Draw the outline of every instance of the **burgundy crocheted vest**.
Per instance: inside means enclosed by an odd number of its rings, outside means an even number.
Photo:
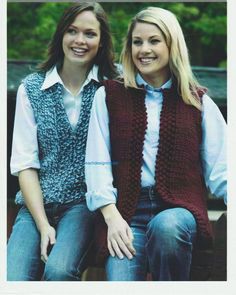
[[[187,209],[192,212],[197,222],[198,230],[198,244],[203,248],[211,245],[212,241],[212,232],[207,213],[206,198],[207,193],[203,178],[199,148],[202,134],[201,129],[201,112],[194,107],[186,104],[183,101],[178,95],[174,88],[163,90],[163,105],[160,118],[160,135],[155,173],[156,183],[156,189],[160,197],[169,204],[169,207],[182,207]],[[104,84],[106,91],[106,102],[109,114],[109,125],[111,144],[111,157],[113,164],[112,169],[114,180],[114,185],[118,190],[118,199],[117,206],[123,218],[129,223],[135,211],[141,188],[141,177],[142,155],[145,133],[147,126],[147,116],[145,104],[145,91],[141,89],[125,88],[122,83],[115,81],[105,81]],[[99,215],[96,227],[95,243],[96,251],[96,264],[102,264],[109,253],[107,247],[107,227],[101,215]]]

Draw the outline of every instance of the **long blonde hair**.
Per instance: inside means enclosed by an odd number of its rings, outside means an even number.
[[[123,68],[123,75],[125,87],[133,87],[138,88],[135,78],[137,73],[137,70],[133,62],[131,49],[132,43],[132,33],[137,22],[144,22],[156,25],[161,31],[165,39],[169,52],[169,66],[172,78],[176,80],[177,82],[178,93],[182,96],[183,101],[187,104],[193,105],[200,110],[201,108],[201,102],[199,98],[198,91],[199,88],[203,88],[198,82],[193,73],[190,65],[188,51],[182,30],[176,17],[172,12],[161,8],[154,7],[150,7],[139,12],[132,20],[129,26],[123,49],[121,55],[121,61]]]

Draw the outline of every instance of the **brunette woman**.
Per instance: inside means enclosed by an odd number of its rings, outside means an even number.
[[[92,239],[94,223],[94,214],[88,211],[85,200],[86,187],[84,173],[84,164],[86,140],[91,107],[95,92],[100,87],[102,79],[115,77],[116,72],[113,63],[113,53],[110,33],[106,14],[99,3],[77,3],[67,9],[60,20],[49,47],[48,58],[40,67],[40,71],[25,78],[18,89],[11,161],[11,173],[19,177],[20,190],[17,194],[16,203],[22,206],[18,214],[8,243],[7,272],[8,280],[17,281],[40,280],[42,276],[42,260],[45,264],[43,279],[56,281],[73,280],[80,280],[84,265],[84,260]]]

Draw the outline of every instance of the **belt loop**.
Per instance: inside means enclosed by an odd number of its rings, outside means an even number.
[[[152,200],[156,198],[155,193],[155,191],[154,186],[150,186],[149,191],[149,198]]]

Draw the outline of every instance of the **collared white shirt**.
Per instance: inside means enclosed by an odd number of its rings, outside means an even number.
[[[93,102],[88,133],[85,166],[85,172],[87,187],[86,197],[88,208],[93,211],[101,207],[112,203],[116,203],[117,194],[117,190],[113,185],[113,181],[110,150],[109,121],[109,116],[105,100],[106,95],[104,87],[100,87],[97,91]],[[202,99],[203,100],[202,123],[202,144],[200,150],[202,162],[204,177],[207,188],[217,197],[224,197],[226,204],[227,190],[226,167],[226,123],[220,111],[217,106],[210,97],[205,94]],[[158,151],[160,115],[163,100],[162,89],[171,87],[171,80],[167,81],[161,88],[154,88],[146,83],[139,74],[137,77],[137,83],[144,86],[146,93],[145,102],[147,111],[148,121],[143,150],[143,161],[141,179],[141,183],[142,187],[154,185],[156,155]]]
[[[12,151],[10,167],[12,175],[18,175],[18,172],[30,168],[40,169],[40,165],[38,155],[37,126],[32,108],[24,86],[22,83],[18,88],[16,100],[16,106],[12,147]],[[92,79],[98,82],[98,66],[94,65],[82,86],[76,95],[74,95],[67,89],[58,73],[56,66],[54,67],[46,73],[44,81],[40,90],[44,90],[49,88],[59,82],[63,87],[62,97],[65,110],[72,128],[75,128],[79,118],[81,107],[83,89]]]

